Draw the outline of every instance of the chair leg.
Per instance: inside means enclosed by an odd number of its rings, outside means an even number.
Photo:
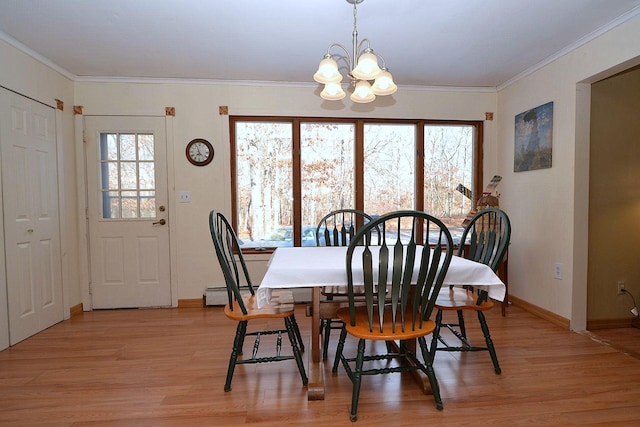
[[[336,348],[336,352],[333,366],[332,371],[333,374],[337,374],[338,366],[340,362],[347,334],[346,327],[344,326],[342,327],[340,335],[338,344]]]
[[[465,325],[463,311],[461,310],[457,310],[458,321],[458,325],[460,333],[465,339],[467,338]]]
[[[230,358],[226,380],[224,388],[224,391],[227,392],[231,390],[231,384],[238,355],[242,353],[242,347],[247,327],[247,321],[240,321],[237,326],[236,333],[233,346],[232,351]]]
[[[438,410],[442,410],[443,406],[441,397],[439,387],[433,366],[433,360],[427,347],[425,336],[418,338],[418,342],[421,349],[424,362],[426,369],[426,373],[428,377],[437,408]]]
[[[353,384],[352,399],[350,420],[355,422],[357,419],[357,409],[359,400],[359,396],[361,385],[362,374],[364,358],[365,343],[365,339],[360,339],[358,345],[358,353],[357,353],[355,370],[352,378]]]
[[[438,339],[439,341],[442,320],[443,314],[443,310],[438,310],[435,319],[435,328],[432,334],[432,339],[430,351],[430,358],[432,362],[434,361],[438,345]]]
[[[292,324],[294,329],[295,334],[298,341],[299,348],[301,353],[303,353],[305,349],[304,344],[295,315],[291,315]]]
[[[303,385],[308,385],[308,379],[305,370],[300,350],[298,346],[298,338],[294,329],[298,326],[294,323],[296,319],[292,319],[293,315],[285,318],[285,324],[291,344],[293,351],[294,357],[296,361],[301,377]]]
[[[328,350],[330,337],[330,333],[332,328],[331,324],[331,320],[326,320],[324,321],[323,336],[323,346],[322,353],[323,351],[322,357],[323,361],[326,361],[328,357],[328,353],[327,355]]]
[[[490,335],[489,329],[487,324],[486,319],[482,311],[478,311],[478,316],[479,322],[485,338],[486,344],[492,360],[496,374],[501,374],[501,369],[499,365],[497,356],[493,342]]]

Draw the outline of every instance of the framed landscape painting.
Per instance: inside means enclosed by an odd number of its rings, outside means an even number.
[[[552,144],[553,122],[553,101],[519,114],[515,116],[515,139],[514,162],[514,172],[518,172],[548,168],[552,167]]]

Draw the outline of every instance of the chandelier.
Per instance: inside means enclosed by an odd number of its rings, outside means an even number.
[[[346,95],[341,85],[343,77],[339,71],[337,62],[331,52],[333,48],[339,48],[345,53],[348,66],[348,76],[351,85],[354,89],[349,98],[355,103],[368,103],[375,100],[377,96],[390,95],[398,91],[391,74],[386,67],[384,59],[372,50],[368,39],[363,39],[358,45],[357,18],[357,5],[365,0],[345,0],[353,6],[353,18],[352,49],[351,54],[346,47],[339,43],[331,44],[319,65],[317,72],[313,76],[315,81],[325,85],[320,95],[324,100],[342,100]],[[378,64],[378,60],[382,62],[382,68]],[[335,56],[339,59],[343,59],[343,56]]]

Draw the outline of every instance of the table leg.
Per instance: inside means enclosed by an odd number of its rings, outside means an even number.
[[[431,395],[433,394],[428,377],[420,370],[412,370],[411,373],[414,379],[424,394]],[[419,345],[416,338],[412,340],[401,341],[399,345],[403,346],[417,356],[418,354]],[[407,359],[406,358],[405,363],[414,366],[413,362]],[[400,350],[397,343],[393,342],[393,346],[394,344],[399,352]],[[411,304],[413,300],[413,287],[411,296],[410,303]]]
[[[428,378],[421,370],[415,370],[410,372],[416,383],[424,394],[431,395],[433,394]],[[406,348],[416,354],[416,349],[418,346],[416,340],[407,340],[405,341],[401,341],[400,344],[406,346]],[[397,342],[393,341],[389,343],[394,347],[396,352],[401,352]],[[413,362],[407,359],[402,362],[412,366],[414,366]]]
[[[312,287],[312,318],[311,341],[311,354],[308,363],[309,376],[308,387],[308,400],[324,400],[325,391],[324,388],[324,371],[321,359],[320,350],[320,287]]]

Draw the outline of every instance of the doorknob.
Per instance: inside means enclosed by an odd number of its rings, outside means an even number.
[[[151,223],[153,224],[151,225],[164,225],[166,224],[166,220],[164,219],[160,219],[159,221]]]

